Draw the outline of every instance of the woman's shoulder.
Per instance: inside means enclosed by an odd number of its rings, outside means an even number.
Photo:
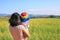
[[[19,26],[16,26],[20,28],[24,26],[22,25],[18,25]]]
[[[17,28],[19,29],[23,29],[21,28],[25,26],[22,25],[18,25]]]
[[[10,26],[9,25],[9,29],[20,29],[18,30],[23,29],[24,26],[23,25],[19,25],[14,27]]]

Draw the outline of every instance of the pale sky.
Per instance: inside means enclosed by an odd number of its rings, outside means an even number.
[[[44,14],[49,15],[60,15],[60,0],[0,0],[0,13],[13,14],[11,13],[16,12],[21,13],[22,11],[26,11],[31,14],[37,14],[46,15]]]

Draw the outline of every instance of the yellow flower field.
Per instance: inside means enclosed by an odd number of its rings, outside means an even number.
[[[60,40],[60,19],[58,18],[37,18],[33,19],[30,19],[29,21],[30,27],[29,28],[30,38],[27,40]],[[11,37],[8,27],[9,29],[9,26],[8,17],[3,17],[5,18],[0,18],[0,40],[13,40],[12,35]]]

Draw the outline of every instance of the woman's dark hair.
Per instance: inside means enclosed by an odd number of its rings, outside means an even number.
[[[14,26],[12,27],[19,25],[20,21],[20,15],[16,12],[12,14],[10,19],[9,20],[10,26]]]

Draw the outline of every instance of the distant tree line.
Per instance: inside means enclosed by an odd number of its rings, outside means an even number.
[[[60,16],[50,15],[48,16],[29,16],[32,18],[60,18]],[[8,18],[9,20],[10,16],[0,16],[0,20],[2,18]]]
[[[60,18],[60,16],[50,15],[48,16],[31,16],[31,18]]]

